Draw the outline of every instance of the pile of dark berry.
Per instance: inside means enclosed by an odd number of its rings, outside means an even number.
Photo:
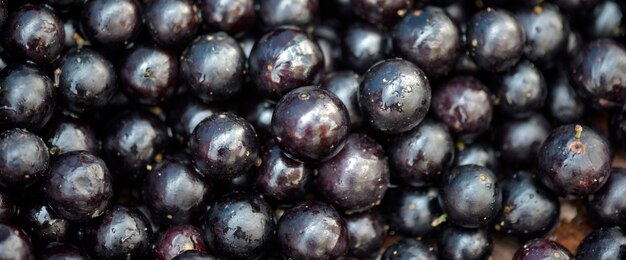
[[[621,0],[39,0],[0,0],[0,260],[44,259],[390,259],[552,259],[626,260],[626,170],[616,168],[626,143],[626,2]],[[564,206],[582,208],[585,226],[593,228],[571,248],[553,236],[562,224]],[[502,251],[500,240],[515,247]]]

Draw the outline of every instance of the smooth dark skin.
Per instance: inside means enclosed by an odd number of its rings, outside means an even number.
[[[115,206],[90,226],[87,232],[89,237],[87,241],[92,252],[97,258],[104,259],[115,259],[140,258],[146,254],[150,247],[150,240],[152,235],[152,231],[148,223],[140,212],[135,209],[121,206]]]
[[[111,180],[111,176],[104,162],[99,158],[85,151],[79,151],[62,154],[52,164],[48,173],[49,177],[43,185],[45,197],[48,203],[59,216],[71,221],[84,222],[102,215],[107,207],[113,195],[113,190]]]
[[[16,214],[17,212],[17,208],[16,201],[14,201],[12,197],[4,191],[0,192],[0,222],[7,222],[11,220]]]
[[[431,187],[418,188],[406,187],[399,187],[401,188],[390,189],[383,200],[382,207],[391,230],[395,231],[409,237],[419,237],[428,235],[435,228],[432,224],[435,219],[439,217],[442,213],[438,200],[438,194],[436,189]]]
[[[202,14],[203,23],[208,25],[218,31],[223,31],[228,33],[231,35],[236,35],[249,29],[254,23],[256,19],[255,6],[254,8],[255,0],[199,0],[198,5]]]
[[[318,167],[318,171],[315,181],[315,186],[320,195],[330,202],[340,210],[350,213],[363,211],[378,205],[385,194],[389,185],[390,172],[385,153],[384,148],[373,139],[364,134],[351,134],[348,138],[345,145],[339,153],[330,159],[322,163]]]
[[[0,28],[3,28],[4,24],[8,18],[9,14],[8,9],[8,0],[0,0]]]
[[[52,243],[48,245],[38,254],[37,259],[48,260],[86,260],[90,258],[78,248],[74,246],[69,244],[59,243]]]
[[[260,197],[256,195],[236,192],[226,195],[217,201],[211,208],[204,222],[204,234],[207,244],[213,253],[220,258],[229,259],[256,259],[266,254],[272,247],[274,242],[275,223],[273,219],[272,207]]]
[[[434,91],[432,103],[435,116],[443,123],[447,125],[452,133],[471,139],[483,133],[490,126],[493,115],[493,106],[491,98],[491,93],[488,88],[475,78],[468,76],[459,76],[445,82]]]
[[[511,260],[541,259],[568,260],[573,259],[574,255],[557,242],[546,239],[540,238],[528,242],[518,249]]]
[[[445,75],[453,69],[461,52],[461,32],[444,10],[438,7],[429,7],[423,9],[410,12],[398,23],[393,28],[391,35],[393,42],[393,47],[396,54],[414,63],[419,67],[424,70],[427,76],[435,78]]]
[[[470,229],[457,226],[453,224],[447,224],[442,230],[438,237],[438,250],[440,259],[459,260],[481,260],[492,256],[493,243],[487,228]]]
[[[157,155],[162,153],[165,147],[167,140],[167,135],[165,125],[158,117],[143,111],[132,111],[132,110],[120,115],[111,122],[105,136],[102,140],[102,150],[103,158],[114,173],[133,179],[142,175],[153,167],[156,160]]]
[[[352,71],[337,71],[326,74],[319,87],[330,91],[340,99],[345,106],[348,112],[352,126],[359,126],[363,120],[358,103],[358,91],[361,80],[361,77],[356,73]]]
[[[38,203],[21,209],[21,213],[20,220],[25,231],[30,234],[31,240],[40,246],[45,245],[51,242],[62,242],[66,241],[70,238],[72,225],[67,219],[64,219],[54,212],[51,207],[45,204],[40,204]]]
[[[502,9],[497,9],[487,8],[487,9],[477,13],[468,23],[466,35],[466,48],[480,69],[495,72],[503,71],[515,65],[524,52],[525,38],[523,27],[519,23],[509,12]]]
[[[500,152],[500,157],[503,162],[510,166],[518,166],[527,167],[536,163],[539,149],[550,133],[551,126],[547,119],[541,114],[534,114],[527,118],[521,119],[514,119],[503,122],[497,131],[495,144]]]
[[[129,98],[141,104],[150,105],[156,105],[163,102],[175,94],[178,84],[177,79],[179,66],[178,59],[174,53],[166,49],[155,46],[140,45],[127,52],[119,68],[120,88]]]
[[[334,259],[343,256],[347,253],[349,242],[348,233],[345,222],[337,211],[327,204],[320,202],[302,202],[291,208],[287,209],[278,222],[277,237],[280,250],[283,256],[295,259],[318,259],[323,258]]]
[[[623,39],[625,27],[624,13],[626,10],[620,7],[620,2],[614,1],[603,1],[595,7],[590,14],[591,15],[587,27],[587,33],[590,37],[597,38],[612,38]]]
[[[570,81],[584,97],[604,107],[621,104],[626,100],[626,50],[620,45],[610,40],[602,39],[590,43],[584,50],[578,62],[574,63],[569,76]]]
[[[195,169],[203,175],[216,179],[227,180],[243,175],[255,163],[260,145],[254,128],[244,119],[230,113],[219,113],[211,116],[200,122],[191,135],[188,147]]]
[[[244,102],[245,103],[237,108],[242,109],[238,112],[249,122],[254,126],[257,132],[262,139],[265,139],[272,136],[271,122],[276,104],[270,100],[264,99],[260,100],[256,97],[248,97],[248,101]]]
[[[209,105],[202,102],[197,98],[192,95],[181,95],[172,99],[169,107],[166,111],[165,110],[167,122],[174,132],[175,137],[181,144],[185,144],[195,128],[201,121],[216,113],[223,111],[224,109],[216,105]]]
[[[595,230],[585,237],[577,249],[576,259],[585,260],[601,260],[622,259],[626,259],[626,235],[622,229],[618,227],[613,227],[611,228],[601,228]]]
[[[348,112],[340,99],[330,92],[313,86],[297,88],[285,95],[278,103],[275,109],[272,120],[272,132],[276,142],[286,154],[297,160],[307,162],[322,161],[331,157],[338,153],[344,145],[350,131],[350,121]]]
[[[626,225],[626,200],[623,199],[623,195],[626,194],[626,169],[613,168],[606,183],[594,195],[592,199],[587,202],[588,212],[597,220],[606,226],[622,226]]]
[[[202,252],[206,252],[206,246],[201,233],[200,230],[190,225],[183,225],[179,226],[173,226],[162,232],[160,236],[156,241],[154,245],[154,251],[153,253],[156,260],[169,260],[182,253],[188,250],[193,250]]]
[[[585,105],[581,97],[576,94],[576,91],[570,83],[567,77],[567,72],[563,69],[559,69],[559,71],[555,77],[548,80],[548,86],[549,92],[546,101],[546,106],[551,117],[561,123],[566,124],[575,122],[581,119],[585,112]],[[616,128],[609,127],[610,131],[611,130]]]
[[[405,183],[414,186],[424,186],[432,184],[439,180],[441,175],[449,169],[453,162],[455,153],[454,142],[446,126],[438,122],[431,120],[426,120],[410,131],[391,137],[391,141],[387,148],[390,164],[394,169],[393,173]]]
[[[522,8],[514,14],[524,30],[526,39],[526,44],[524,48],[524,53],[527,58],[537,65],[544,68],[548,68],[552,67],[566,48],[568,42],[569,32],[569,23],[565,16],[559,11],[558,7],[551,4],[543,4],[533,8]]]
[[[112,97],[118,88],[118,76],[112,63],[98,52],[86,47],[85,48],[71,49],[61,59],[55,72],[58,76],[58,91],[60,97],[65,107],[74,112],[81,112],[97,110],[105,106]]]
[[[502,211],[495,221],[496,225],[496,229],[507,236],[523,240],[521,241],[544,236],[549,232],[559,223],[560,204],[556,195],[542,185],[533,172],[527,171],[518,171],[506,177],[502,181]]]
[[[197,7],[194,7],[194,0],[156,0],[150,2],[144,9],[143,17],[147,28],[152,38],[161,45],[166,46],[180,47],[188,43],[196,34],[200,26],[201,20],[200,13]]]
[[[304,27],[304,26],[313,22],[317,17],[319,10],[318,0],[258,0],[259,9],[258,10],[259,19],[264,23],[266,27],[270,28],[282,25],[295,25]]]
[[[378,63],[368,70],[364,75],[358,93],[358,102],[365,118],[375,129],[385,133],[398,133],[407,131],[418,125],[422,121],[429,109],[431,100],[431,89],[430,84],[424,73],[421,69],[409,62],[401,59],[390,59]]]
[[[376,253],[383,245],[387,236],[387,227],[383,214],[377,209],[372,209],[372,210],[356,214],[346,215],[343,217],[346,222],[346,226],[348,230],[349,240],[349,247],[348,256],[364,258],[369,257]]]
[[[189,250],[180,254],[172,259],[173,260],[213,260],[217,259],[215,257],[210,255],[205,252],[202,252],[193,250]]]
[[[494,172],[498,172],[499,168],[499,152],[490,144],[484,141],[478,141],[468,144],[463,144],[457,147],[455,154],[454,166],[467,165],[473,164],[489,168],[491,170]]]
[[[49,160],[48,148],[41,138],[34,134],[26,130],[20,129],[13,129],[0,133],[0,184],[8,189],[21,189],[26,188],[43,178],[45,172],[48,168]]]
[[[546,186],[553,190],[560,196],[572,198],[589,195],[602,187],[607,180],[610,174],[611,160],[611,154],[609,144],[605,138],[588,126],[582,126],[582,133],[579,140],[576,139],[576,126],[571,124],[562,126],[553,130],[543,144],[539,151],[538,158],[538,175]]]
[[[255,183],[258,192],[262,194],[266,200],[280,204],[287,204],[302,199],[307,191],[309,182],[313,175],[313,169],[301,162],[296,161],[283,154],[279,146],[272,140],[266,143],[261,150],[260,156],[261,163],[258,167]]]
[[[380,1],[358,0],[349,0],[349,6],[357,16],[371,23],[376,25],[380,24],[391,25],[401,19],[403,14],[405,14],[413,5],[414,0],[396,0]]]
[[[117,0],[113,1],[105,0],[88,0],[83,5],[81,13],[81,28],[87,38],[95,45],[100,46],[106,49],[118,49],[131,43],[138,35],[142,27],[141,12],[139,3],[135,0]]]
[[[346,28],[341,41],[341,52],[346,63],[349,68],[357,72],[362,73],[369,69],[372,65],[385,58],[388,47],[388,37],[386,32],[372,25],[365,23],[355,23]]]
[[[222,101],[234,96],[242,87],[245,81],[246,59],[244,52],[233,38],[222,32],[218,33],[203,35],[196,38],[183,53],[180,61],[181,65],[180,75],[189,85],[191,89],[199,98],[205,102]]]
[[[29,238],[22,230],[12,225],[4,223],[0,223],[0,259],[34,259],[34,251]]]
[[[257,89],[261,93],[271,100],[277,100],[288,92],[298,87],[305,86],[318,83],[321,78],[324,67],[324,61],[323,54],[316,41],[308,37],[305,32],[298,28],[286,26],[287,27],[280,27],[262,36],[255,44],[250,54],[248,61],[249,74]]]
[[[193,168],[190,164],[173,160],[166,160],[154,169],[154,173],[148,174],[144,180],[143,193],[143,199],[154,216],[165,222],[173,224],[186,224],[197,220],[204,212],[213,196],[213,186],[211,182],[202,178]]]
[[[502,192],[496,177],[492,171],[485,167],[474,165],[466,165],[452,168],[448,173],[441,181],[439,187],[439,199],[440,205],[446,214],[448,220],[457,225],[469,228],[475,228],[484,226],[496,217],[502,206]]]
[[[69,152],[76,151],[87,151],[93,154],[97,154],[100,149],[100,144],[95,132],[91,125],[83,119],[76,118],[69,116],[61,115],[55,118],[54,118],[46,125],[45,129],[41,135],[46,144],[49,148],[51,155],[58,155]]]
[[[33,65],[26,64],[5,67],[0,74],[0,125],[7,127],[20,127],[34,130],[43,127],[52,116],[55,105],[55,99],[53,83],[49,77],[42,71]]]
[[[540,70],[531,63],[526,61],[522,61],[505,73],[497,77],[493,85],[497,101],[496,106],[503,114],[519,118],[523,117],[527,117],[534,112],[540,110],[543,106],[548,93],[548,89],[544,78]]]
[[[60,54],[63,49],[64,45],[65,32],[62,20],[51,10],[41,6],[30,4],[25,4],[12,12],[6,23],[6,29],[4,33],[4,46],[7,50],[9,54],[18,60],[28,60],[33,61],[38,64],[45,65],[51,62]]]
[[[386,260],[402,260],[409,259],[432,260],[436,260],[437,258],[436,253],[431,249],[423,242],[415,239],[409,238],[404,238],[393,244],[386,249],[383,254],[381,259]]]

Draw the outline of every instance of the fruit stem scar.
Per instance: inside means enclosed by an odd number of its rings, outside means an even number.
[[[581,137],[583,129],[584,128],[580,125],[576,125],[575,128],[575,138],[570,144],[568,147],[569,151],[573,152],[577,154],[581,154],[584,153],[585,148],[583,143],[581,141]]]

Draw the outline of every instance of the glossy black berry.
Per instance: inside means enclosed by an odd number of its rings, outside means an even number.
[[[569,77],[570,81],[584,97],[602,106],[610,106],[613,102],[617,104],[622,104],[626,99],[626,50],[621,46],[610,40],[603,39],[592,42],[584,49],[580,59],[574,64]]]
[[[185,251],[172,259],[173,260],[215,260],[217,259],[213,256],[208,254],[209,253],[199,251],[191,250],[187,250],[189,251]]]
[[[496,177],[492,171],[485,167],[474,165],[456,166],[449,171],[447,175],[442,178],[439,188],[439,202],[448,219],[453,223],[468,228],[474,228],[486,225],[494,219],[502,206],[502,195],[500,187]]]
[[[475,260],[488,259],[491,255],[493,244],[488,229],[484,228],[479,228],[473,229],[460,227],[453,224],[447,224],[442,230],[438,237],[438,251],[440,259],[461,260]]]
[[[626,235],[622,229],[618,227],[613,227],[611,228],[602,228],[595,230],[585,237],[577,249],[576,255],[576,259],[585,260],[598,260],[621,259],[626,259]]]
[[[191,43],[183,53],[181,57],[181,77],[188,83],[192,90],[199,98],[205,102],[222,101],[233,96],[241,89],[244,82],[245,82],[246,58],[242,50],[233,38],[222,32],[204,35],[197,38]]]
[[[466,40],[466,47],[473,59],[480,69],[494,72],[499,71],[503,71],[515,65],[522,55],[524,51],[525,39],[524,29],[511,13],[502,9],[496,9],[489,8],[475,14],[471,20],[467,23]]]
[[[242,118],[230,113],[220,113],[211,116],[200,122],[191,135],[189,143],[190,154],[195,168],[202,174],[209,177],[222,180],[235,178],[242,175],[253,166],[257,158],[259,147],[259,143],[257,135],[253,127],[246,121]]]
[[[503,199],[502,204],[502,212],[495,221],[496,229],[506,235],[512,237],[522,240],[526,240],[541,237],[548,233],[559,223],[560,204],[556,195],[542,185],[533,172],[525,171],[520,171],[508,176],[502,180],[502,194]]]
[[[575,197],[586,196],[600,189],[607,180],[610,174],[611,158],[609,144],[604,137],[589,127],[577,125],[564,125],[553,130],[552,131],[540,149],[538,156],[538,170],[537,175],[540,177],[544,184],[561,196],[566,197]]]
[[[10,55],[19,60],[30,60],[43,65],[47,64],[54,60],[60,54],[63,49],[64,45],[65,32],[62,20],[51,10],[41,6],[30,4],[25,4],[12,12],[6,23],[4,34],[4,43]]]
[[[0,125],[7,127],[21,127],[31,129],[38,129],[44,126],[51,117],[53,113],[55,105],[55,98],[53,84],[49,77],[45,75],[43,71],[32,65],[26,64],[5,67],[0,74]]]
[[[86,260],[90,258],[85,253],[77,247],[70,244],[60,243],[50,243],[37,255],[37,259],[48,260],[58,260],[62,259],[67,260]]]
[[[258,191],[269,201],[281,204],[293,202],[303,198],[308,189],[308,184],[313,175],[313,169],[309,166],[301,162],[294,160],[283,154],[279,146],[274,141],[270,141],[263,146],[259,157],[262,162],[258,167],[255,183]]]
[[[206,246],[200,230],[193,226],[189,225],[181,225],[179,226],[173,226],[164,231],[161,232],[160,237],[158,237],[154,244],[153,255],[156,260],[170,260],[186,251],[192,250],[202,252],[206,252]]]
[[[282,25],[291,25],[304,26],[313,22],[319,11],[319,5],[318,0],[300,0],[296,1],[290,0],[257,0],[259,8],[258,9],[258,15],[261,20],[268,27],[274,27]]]
[[[313,86],[309,86],[296,89],[286,94],[278,103],[273,114],[272,123],[272,131],[275,141],[285,153],[300,161],[320,161],[330,158],[339,152],[343,146],[348,136],[350,128],[349,114],[340,99],[330,92]]]
[[[565,16],[560,11],[557,7],[551,4],[538,5],[533,8],[524,8],[519,10],[515,15],[524,30],[526,39],[526,44],[524,48],[524,53],[526,57],[534,63],[541,67],[552,67],[564,52],[568,42],[569,34],[569,23]]]
[[[22,189],[31,185],[41,179],[48,168],[49,160],[48,148],[41,138],[34,134],[26,130],[20,129],[13,129],[0,133],[0,184],[8,189]]]
[[[85,151],[77,151],[64,154],[60,156],[52,163],[48,174],[48,178],[43,185],[45,198],[54,211],[61,217],[73,221],[87,221],[103,214],[109,203],[113,195],[113,190],[111,182],[111,176],[104,162],[99,158]]]
[[[498,172],[500,163],[499,157],[500,157],[499,151],[490,144],[486,142],[481,140],[469,144],[461,143],[457,144],[455,155],[454,166],[466,165],[473,165],[471,164],[482,166],[488,168],[494,172]]]
[[[413,5],[414,0],[396,0],[380,1],[358,0],[350,0],[349,6],[351,6],[352,10],[361,18],[373,24],[382,24],[391,25],[401,19]]]
[[[213,253],[220,258],[229,259],[256,259],[266,254],[272,247],[274,240],[275,224],[271,207],[261,198],[255,195],[243,193],[233,193],[225,196],[218,200],[211,208],[204,221],[204,233],[207,244]]]
[[[188,163],[180,162],[173,160],[166,160],[157,166],[151,173],[147,175],[144,181],[143,192],[143,199],[154,216],[166,222],[176,224],[185,224],[197,220],[204,212],[210,200],[213,196],[213,186],[211,182],[202,178]]]
[[[277,238],[282,255],[289,258],[298,259],[338,258],[346,254],[349,246],[349,239],[346,224],[339,213],[329,205],[319,202],[303,202],[285,211],[278,223]]]
[[[201,10],[203,22],[216,30],[226,32],[232,35],[248,30],[254,23],[256,18],[255,11],[255,0],[198,0],[198,6]]]
[[[117,49],[131,43],[138,35],[142,26],[141,12],[139,3],[135,0],[120,0],[116,1],[102,0],[88,0],[83,5],[81,13],[81,30],[92,44],[109,49]]]
[[[430,84],[424,73],[421,69],[409,62],[401,59],[391,59],[377,63],[364,74],[358,93],[358,102],[365,118],[374,128],[385,133],[398,133],[407,131],[415,127],[422,121],[429,109],[431,100],[431,89]]]
[[[393,244],[386,249],[383,254],[381,259],[386,260],[395,260],[414,259],[429,260],[433,260],[437,259],[437,255],[432,248],[427,245],[423,242],[415,239],[409,238],[404,238]]]
[[[388,40],[387,33],[373,25],[362,23],[356,23],[349,26],[345,31],[342,40],[342,48],[341,52],[348,67],[360,73],[364,72],[373,65],[379,61],[385,59],[385,53],[388,48]]]
[[[140,212],[132,208],[121,206],[115,206],[110,209],[94,223],[90,224],[87,231],[88,235],[87,242],[94,256],[100,259],[117,259],[140,258],[146,255],[150,247],[150,240],[153,232],[144,217]]]
[[[520,167],[518,166],[528,167],[528,165],[535,165],[539,149],[550,133],[551,128],[550,124],[542,114],[535,114],[527,118],[521,119],[512,119],[501,124],[496,134],[496,146],[500,152],[500,157],[503,162],[512,167]]]
[[[191,40],[198,30],[201,22],[200,12],[192,0],[156,0],[151,2],[145,7],[143,17],[148,30],[152,38],[158,43],[164,46],[172,46],[176,47],[185,44]]]
[[[280,27],[261,37],[255,44],[252,50],[248,61],[249,73],[252,80],[255,84],[257,89],[267,97],[273,100],[277,100],[288,92],[298,87],[314,84],[316,84],[321,78],[324,67],[324,61],[323,54],[316,41],[308,37],[305,32],[300,29],[293,27]]]
[[[626,202],[623,198],[623,195],[626,191],[626,170],[616,168],[611,170],[611,173],[606,183],[602,187],[601,189],[594,193],[594,195],[590,197],[587,203],[588,212],[599,222],[606,226],[622,226],[626,225]]]
[[[70,237],[72,227],[70,221],[61,217],[53,211],[51,207],[42,203],[37,203],[30,206],[22,208],[20,220],[25,230],[36,244],[41,245],[45,245],[51,242],[62,242],[67,241]]]
[[[522,61],[505,73],[497,77],[493,85],[496,101],[495,101],[497,109],[504,114],[515,117],[526,117],[536,111],[540,110],[544,104],[548,93],[548,89],[544,78],[541,72],[531,62]]]
[[[360,85],[361,79],[359,75],[352,71],[336,71],[326,75],[322,81],[321,88],[328,90],[337,96],[345,106],[348,112],[352,126],[357,126],[361,124],[363,120],[358,102],[358,90]]]
[[[489,128],[493,115],[493,107],[490,90],[478,80],[469,76],[459,76],[445,82],[435,90],[433,97],[432,104],[435,116],[443,123],[448,126],[451,132],[469,139],[476,137]]]
[[[320,194],[339,209],[348,212],[356,212],[363,211],[379,204],[387,189],[389,184],[389,167],[387,163],[387,158],[381,145],[371,138],[363,134],[351,134],[348,138],[345,145],[337,155],[319,165],[317,175],[315,179],[315,186]]]
[[[400,188],[390,189],[384,198],[382,206],[391,230],[410,237],[427,236],[434,228],[433,221],[439,217],[442,213],[438,200],[437,190],[434,188],[423,187],[423,188],[402,187]]]
[[[560,244],[554,241],[546,239],[536,239],[528,242],[516,251],[512,259],[515,260],[547,259],[562,260],[566,260],[573,259],[574,256],[564,247]]]
[[[172,96],[175,92],[177,87],[178,66],[178,60],[174,53],[162,48],[154,46],[140,45],[129,51],[124,57],[119,69],[120,87],[130,99],[134,100],[142,104],[151,105],[155,105],[160,103]]]
[[[51,155],[61,155],[59,154],[75,151],[87,151],[93,154],[98,154],[100,148],[100,144],[95,132],[91,125],[83,119],[62,115],[52,119],[46,126],[42,134],[42,137],[50,151]]]
[[[131,178],[137,178],[153,168],[155,162],[159,161],[167,141],[167,135],[164,123],[160,119],[153,115],[146,112],[136,111],[129,111],[119,115],[110,123],[102,141],[103,143],[102,149],[103,157],[114,174]]]
[[[444,10],[438,7],[428,7],[422,10],[416,10],[407,14],[400,22],[396,24],[391,33],[395,53],[401,57],[414,63],[423,70],[430,77],[438,77],[447,74],[455,65],[462,49],[460,31]]]
[[[570,83],[565,72],[561,69],[557,74],[557,75],[548,81],[549,91],[545,105],[551,117],[563,124],[573,123],[581,119],[585,112],[585,104],[579,95],[577,95],[576,91]],[[610,129],[616,129],[611,127]]]
[[[624,13],[626,10],[624,7],[620,7],[619,1],[601,1],[590,13],[589,21],[587,25],[587,34],[593,38],[623,38],[626,31],[626,21],[624,17]]]
[[[34,250],[29,238],[24,231],[15,226],[8,224],[4,223],[0,223],[0,259],[22,259],[26,260],[30,259],[34,259]]]
[[[424,186],[432,184],[438,181],[442,174],[446,172],[453,162],[455,153],[454,146],[454,142],[448,131],[447,127],[441,123],[430,120],[426,120],[410,131],[392,137],[387,149],[390,160],[390,164],[394,170],[393,174],[402,180],[404,184],[415,186]]]
[[[382,213],[377,209],[373,209],[369,211],[344,216],[349,237],[349,247],[348,256],[359,258],[370,257],[378,251],[384,243],[387,236],[387,229],[386,222]]]
[[[168,124],[172,129],[176,138],[183,144],[185,144],[195,128],[201,121],[216,113],[223,111],[221,107],[213,105],[208,105],[202,102],[197,98],[192,95],[182,95],[173,99],[169,104],[169,108],[166,112],[166,117]]]
[[[77,112],[92,111],[104,107],[112,97],[117,90],[118,86],[117,74],[112,63],[98,52],[89,48],[74,48],[64,54],[58,65],[55,75],[59,79],[55,84],[58,89],[59,96],[62,101],[63,106],[72,111]]]

